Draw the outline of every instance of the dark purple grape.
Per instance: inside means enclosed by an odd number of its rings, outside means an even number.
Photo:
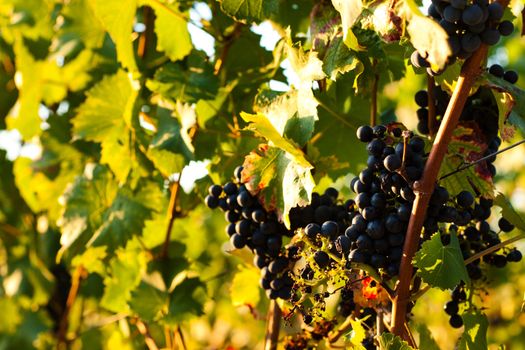
[[[468,53],[472,53],[477,50],[480,46],[481,44],[481,40],[479,36],[475,34],[467,33],[465,33],[461,38],[461,45],[463,50]]]
[[[230,196],[231,195],[237,194],[238,190],[237,185],[231,182],[229,182],[225,184],[223,189],[226,194],[226,195]]]
[[[522,253],[519,250],[515,249],[508,253],[506,258],[508,262],[517,262],[521,261],[522,257]]]
[[[384,228],[383,223],[379,220],[373,220],[368,223],[366,231],[369,236],[373,239],[379,239],[383,237],[384,235]]]
[[[316,251],[313,258],[317,265],[322,269],[328,266],[330,261],[329,255],[326,252],[322,251]]]
[[[514,30],[514,26],[513,23],[507,20],[501,22],[498,27],[498,30],[502,36],[507,36],[511,35]]]
[[[235,233],[237,234],[233,234],[230,238],[230,241],[231,245],[237,249],[241,249],[242,248],[246,245],[246,241],[244,237],[239,234]]]
[[[415,100],[416,104],[420,107],[427,107],[428,105],[428,95],[426,90],[419,90],[415,95]]]
[[[506,71],[503,76],[503,79],[512,84],[515,84],[518,80],[518,75],[516,71],[510,70],[508,71]]]
[[[401,167],[402,163],[402,161],[400,157],[396,154],[391,154],[386,157],[383,162],[385,168],[390,171],[393,172],[397,170]]]
[[[503,67],[497,64],[495,64],[489,67],[489,73],[497,77],[502,78],[504,75],[504,71]]]
[[[373,130],[370,126],[365,125],[358,128],[356,134],[358,139],[363,142],[369,142],[373,139],[374,135]]]
[[[451,23],[455,23],[461,19],[462,14],[460,10],[450,5],[446,7],[445,8],[443,12],[443,18],[447,21]]]
[[[488,5],[489,19],[492,21],[496,22],[500,20],[503,16],[504,10],[501,4],[497,2],[492,2],[492,3]]]
[[[336,237],[338,233],[338,225],[336,222],[332,221],[327,221],[322,224],[321,229],[321,234],[326,237]]]
[[[444,307],[444,310],[447,314],[452,316],[453,315],[458,314],[459,310],[459,307],[457,301],[452,300],[452,301],[447,302]]]
[[[457,314],[455,314],[451,316],[449,320],[449,324],[454,328],[459,328],[463,326],[463,320],[461,316]]]
[[[506,219],[507,218],[501,217],[498,222],[498,225],[501,231],[505,232],[509,232],[513,230],[516,227],[511,223]]]
[[[458,9],[462,10],[466,7],[467,3],[467,0],[451,0],[450,2],[451,6],[452,6]]]
[[[464,208],[468,208],[472,206],[474,202],[474,198],[472,194],[470,192],[466,191],[461,191],[456,197],[456,201],[458,205]]]
[[[208,208],[213,209],[217,208],[219,205],[219,199],[216,197],[211,195],[207,195],[205,199],[205,202]],[[221,190],[222,192],[222,189]]]
[[[462,20],[465,24],[470,25],[475,25],[483,21],[483,11],[480,6],[474,4],[469,6],[465,8],[462,14]]]
[[[480,36],[482,42],[488,45],[493,45],[497,44],[500,38],[500,34],[499,31],[494,29],[488,28],[483,31]]]

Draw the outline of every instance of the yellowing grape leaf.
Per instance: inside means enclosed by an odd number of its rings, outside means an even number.
[[[410,37],[410,41],[414,47],[420,54],[424,56],[431,65],[436,66],[440,69],[444,67],[448,58],[451,54],[451,49],[448,43],[448,36],[444,29],[434,20],[422,14],[414,0],[407,0],[405,9],[409,16],[409,22],[406,29]]]
[[[282,215],[286,225],[289,226],[289,221],[288,214],[290,209],[297,206],[306,206],[310,201],[312,192],[315,185],[311,172],[311,167],[306,167],[298,163],[286,152],[278,148],[266,145],[261,145],[259,149],[250,153],[245,159],[243,166],[242,179],[251,193],[258,196],[264,206],[268,211],[275,210]]]
[[[233,306],[242,306],[247,305],[251,307],[256,307],[260,299],[260,289],[259,284],[260,274],[258,270],[251,266],[247,266],[239,265],[236,273],[233,279],[230,291]]]
[[[190,36],[188,30],[187,15],[183,13],[179,10],[177,5],[173,5],[160,0],[143,0],[142,2],[153,8],[157,17],[155,21],[155,32],[158,38],[157,45],[158,50],[164,51],[169,58],[173,61],[179,60],[187,56],[193,48]]]
[[[137,5],[137,0],[91,0],[90,3],[96,16],[107,30],[117,49],[117,57],[124,67],[134,72],[138,71],[135,60],[133,46],[132,31]]]

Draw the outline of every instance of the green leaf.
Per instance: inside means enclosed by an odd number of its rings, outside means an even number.
[[[362,67],[362,65],[351,50],[344,44],[343,39],[341,35],[337,35],[331,40],[326,52],[326,54],[323,59],[323,70],[332,80],[336,80],[337,76]]]
[[[146,86],[152,91],[173,103],[178,100],[183,102],[194,103],[202,99],[211,100],[215,98],[218,91],[219,85],[218,79],[213,73],[213,69],[204,52],[194,50],[185,60],[184,64],[179,62],[165,64],[155,71],[154,79],[147,81]]]
[[[486,142],[483,137],[482,133],[469,127],[471,125],[461,125],[455,129],[451,140],[449,144],[447,154],[440,169],[440,177],[452,172],[462,165],[481,159],[484,155],[487,148]],[[448,177],[440,181],[440,184],[446,188],[453,197],[463,190],[475,188],[482,196],[493,197],[494,193],[494,186],[491,174],[485,161],[477,164]],[[471,126],[477,127],[475,124]]]
[[[140,277],[146,266],[146,257],[139,244],[135,242],[130,242],[126,248],[119,248],[115,253],[115,257],[110,260],[108,275],[104,278],[104,293],[100,303],[101,306],[113,312],[129,312],[128,302],[131,298],[132,292],[140,283]]]
[[[135,162],[134,148],[132,144],[131,129],[134,104],[138,93],[134,83],[124,71],[120,70],[115,75],[107,76],[86,93],[87,99],[78,109],[77,114],[72,120],[75,137],[91,141],[100,142],[102,146],[102,154],[101,163],[108,164],[121,183],[124,183]]]
[[[129,305],[132,311],[134,312],[142,319],[149,322],[157,320],[161,313],[166,313],[168,304],[168,294],[158,289],[153,286],[142,281],[137,288],[132,291]]]
[[[103,223],[94,233],[88,244],[95,246],[106,246],[111,250],[124,245],[133,237],[141,234],[145,219],[150,218],[150,212],[143,202],[140,194],[132,193],[128,188],[120,188],[116,197],[111,206],[103,215]]]
[[[188,30],[187,15],[180,12],[177,6],[157,0],[143,0],[142,2],[153,8],[157,17],[155,21],[155,32],[157,35],[157,49],[164,52],[173,62],[184,58],[190,53],[193,47]]]
[[[464,324],[464,331],[459,341],[458,348],[460,350],[483,350],[488,348],[487,343],[487,337],[488,321],[486,316],[478,310],[472,310],[467,313],[464,313],[462,316]]]
[[[519,229],[525,232],[525,221],[519,213],[515,210],[510,202],[504,194],[498,193],[494,200],[494,205],[501,207],[501,215]]]
[[[286,152],[277,148],[266,145],[262,145],[258,150],[251,153],[247,156],[243,164],[244,168],[242,176],[243,181],[252,194],[257,194],[263,205],[268,211],[273,210],[277,210],[283,214],[285,223],[289,224],[288,215],[290,209],[296,206],[306,206],[310,201],[312,192],[315,185],[311,173],[310,167],[304,167],[291,159]]]
[[[57,223],[61,230],[62,235],[60,239],[61,249],[59,256],[79,239],[84,245],[91,238],[91,234],[102,224],[102,213],[110,206],[117,194],[117,184],[106,167],[92,164],[88,164],[83,175],[78,177],[70,188],[63,194],[64,210]]]
[[[408,0],[406,3],[406,10],[411,12],[412,14],[406,29],[410,37],[410,41],[416,50],[426,57],[427,61],[438,68],[441,68],[445,66],[448,58],[451,54],[451,49],[448,43],[448,36],[444,29],[439,24],[439,23],[421,13],[415,0]]]
[[[239,21],[246,22],[259,22],[268,19],[278,11],[279,1],[275,0],[218,0],[221,4],[221,9],[228,15]]]
[[[421,277],[423,281],[434,287],[439,288],[443,290],[447,289],[451,289],[461,281],[468,282],[469,278],[456,234],[452,231],[450,243],[446,246],[442,244],[439,231],[433,235],[430,240],[426,241],[422,244],[421,248],[416,254],[413,262],[414,266],[418,268],[417,275]]]
[[[160,108],[157,111],[158,120],[157,131],[152,140],[148,148],[147,155],[153,162],[158,169],[166,176],[176,173],[181,171],[184,166],[193,158],[193,146],[187,132],[185,134],[175,116],[172,116],[170,111],[166,109]]]
[[[381,349],[396,350],[413,350],[413,348],[405,341],[391,333],[384,332],[381,336],[379,340],[380,345]]]
[[[124,67],[133,72],[138,71],[135,60],[132,37],[132,31],[137,5],[137,0],[91,0],[90,3],[96,16],[108,32],[116,46],[117,52],[117,57]]]
[[[235,306],[241,306],[248,305],[253,308],[256,307],[260,299],[260,289],[259,285],[260,273],[255,267],[239,265],[232,282],[230,289],[232,304]]]
[[[172,324],[176,324],[194,315],[197,316],[203,314],[203,301],[204,285],[198,278],[192,277],[194,278],[186,278],[179,284],[178,284],[170,294],[169,310],[168,315],[164,318],[167,323]]]
[[[441,350],[432,336],[431,332],[425,324],[418,324],[417,326],[417,330],[419,334],[419,347],[420,349],[431,350]]]

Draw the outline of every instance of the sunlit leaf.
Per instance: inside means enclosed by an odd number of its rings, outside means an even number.
[[[256,268],[251,267],[247,267],[240,265],[233,279],[230,290],[232,302],[234,306],[241,306],[248,305],[253,308],[257,306],[260,298],[260,289],[259,285],[260,273]]]
[[[425,241],[422,245],[420,250],[416,254],[413,262],[414,266],[418,268],[417,275],[421,277],[423,281],[434,287],[444,290],[453,288],[462,281],[469,282],[469,277],[464,262],[457,236],[452,231],[449,245],[443,246],[439,232],[433,235],[430,240]]]

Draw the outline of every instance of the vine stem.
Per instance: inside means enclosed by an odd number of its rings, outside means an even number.
[[[330,344],[337,342],[341,336],[342,336],[346,333],[352,328],[352,321],[354,318],[353,314],[347,317],[347,318],[341,325],[338,329],[331,334],[328,339]]]
[[[264,350],[276,350],[280,331],[280,323],[282,315],[282,312],[279,306],[275,300],[271,300],[268,312],[267,319],[267,323]]]
[[[184,168],[180,172],[176,181],[170,186],[171,190],[170,199],[168,207],[168,224],[166,232],[163,247],[159,258],[168,258],[168,251],[169,245],[171,238],[171,232],[173,227],[174,221],[177,215],[177,200],[180,189],[180,180],[181,180]]]
[[[414,191],[416,196],[413,206],[405,240],[400,268],[399,278],[394,299],[392,312],[393,316],[392,330],[395,335],[402,336],[407,334],[403,332],[406,322],[407,307],[410,297],[410,285],[413,273],[412,259],[417,249],[429,201],[435,185],[440,167],[445,156],[453,132],[456,127],[474,81],[481,71],[480,67],[487,55],[488,49],[487,45],[483,44],[465,63],[449,103],[442,122],[435,139],[421,180],[414,183]]]
[[[143,8],[143,20],[146,28],[144,32],[139,38],[137,50],[138,57],[144,58],[147,52],[148,46],[152,41],[153,37],[154,16],[153,11],[151,8],[147,6]]]
[[[77,298],[80,285],[81,281],[84,277],[85,271],[82,265],[78,265],[73,274],[72,279],[71,287],[68,294],[64,311],[60,320],[59,327],[57,334],[58,345],[65,344],[67,343],[67,332],[69,324],[69,316],[71,309]]]
[[[504,241],[498,244],[488,248],[482,251],[477,253],[465,260],[465,265],[467,265],[482,257],[498,250],[517,241],[525,238],[525,233],[524,233],[517,236]]]
[[[156,343],[154,339],[152,337],[147,326],[144,322],[139,319],[136,319],[136,324],[137,328],[140,333],[144,338],[145,343],[149,350],[159,350],[159,348]]]
[[[370,126],[374,127],[377,123],[377,97],[378,91],[379,75],[376,71],[374,77],[371,94],[371,100],[370,121]],[[377,60],[374,60],[374,70],[377,63]]]

